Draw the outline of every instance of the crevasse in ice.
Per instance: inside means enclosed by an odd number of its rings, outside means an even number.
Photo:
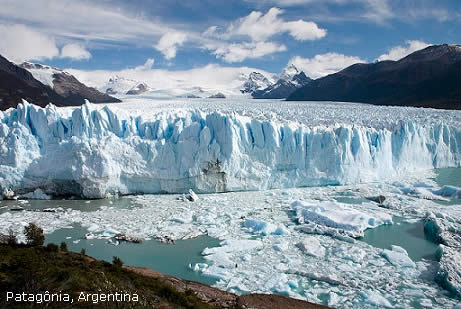
[[[329,126],[293,120],[285,121],[249,117],[235,112],[193,110],[183,111],[156,111],[153,117],[146,119],[141,115],[131,115],[113,106],[98,106],[88,103],[76,109],[59,109],[51,105],[43,109],[25,101],[16,108],[0,113],[0,183],[3,188],[25,192],[31,192],[38,188],[49,194],[70,194],[90,198],[100,198],[112,194],[175,192],[186,192],[191,189],[198,193],[295,187],[334,184],[345,184],[390,179],[414,169],[453,166],[459,166],[461,161],[461,128],[443,120],[427,126],[410,120],[397,121],[390,127],[338,124]]]

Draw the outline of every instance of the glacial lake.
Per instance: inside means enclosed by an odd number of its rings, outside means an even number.
[[[360,240],[365,242],[375,247],[385,249],[390,249],[392,245],[396,245],[405,249],[412,260],[416,262],[422,259],[435,260],[435,255],[438,245],[426,238],[424,232],[424,226],[422,221],[411,223],[407,222],[402,218],[394,216],[392,225],[383,225],[373,229],[369,229],[365,231],[365,235]]]
[[[215,279],[200,275],[189,268],[188,265],[191,264],[206,262],[200,253],[207,247],[214,247],[218,246],[220,241],[214,238],[207,236],[202,236],[186,240],[178,240],[173,244],[168,244],[153,240],[144,241],[140,244],[127,242],[121,242],[116,246],[109,243],[107,239],[81,239],[88,231],[80,226],[74,226],[73,228],[65,229],[61,229],[47,235],[45,243],[54,243],[59,245],[63,241],[67,243],[68,249],[75,252],[79,252],[85,248],[86,254],[97,259],[105,260],[111,263],[114,256],[120,257],[125,265],[144,267],[166,274],[211,285],[215,283]]]

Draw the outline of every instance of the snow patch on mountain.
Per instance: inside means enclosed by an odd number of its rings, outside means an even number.
[[[254,72],[250,73],[247,79],[244,83],[243,85],[243,89],[240,91],[243,93],[253,93],[254,91],[264,89],[268,87],[273,84],[273,81],[269,80],[267,77],[262,74],[258,72]]]
[[[33,76],[37,80],[53,89],[54,87],[54,74],[63,74],[70,75],[70,73],[57,68],[46,65],[39,64],[28,62],[24,62],[19,66],[29,71]]]
[[[120,76],[115,76],[110,78],[108,82],[103,86],[99,90],[110,95],[121,95],[125,94],[132,89],[136,88],[136,86],[140,84],[140,82]]]

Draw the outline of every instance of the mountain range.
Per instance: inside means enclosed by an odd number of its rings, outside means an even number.
[[[256,99],[282,99],[302,101],[335,101],[368,103],[373,104],[440,108],[449,109],[461,109],[461,45],[433,45],[413,53],[397,61],[383,61],[371,63],[357,63],[333,74],[314,80],[293,65],[288,65],[279,75],[259,72],[242,73],[229,89],[206,88],[201,85],[187,88],[177,87],[170,89],[153,89],[145,83],[120,76],[111,77],[99,90],[86,86],[69,73],[63,70],[45,65],[27,62],[17,65],[0,56],[0,110],[16,106],[23,98],[42,107],[51,102],[58,106],[71,106],[83,104],[85,98],[94,103],[122,102],[116,97],[124,98],[128,95],[143,95],[150,97],[206,98],[215,96],[219,93],[220,98],[237,93],[247,94]]]
[[[111,77],[107,83],[103,87],[99,88],[108,95],[137,95],[146,92],[150,91],[152,89],[145,83],[134,80],[116,75],[118,76]]]
[[[87,87],[70,74],[59,69],[38,64],[24,63],[18,66],[0,55],[0,110],[4,110],[16,106],[23,99],[40,106],[45,106],[51,102],[58,106],[73,106],[83,104],[85,99],[95,103],[99,103],[120,102],[121,101],[108,95],[102,93],[93,88]]]
[[[284,69],[281,74],[273,82],[274,78],[269,79],[259,72],[251,72],[248,79],[243,85],[242,93],[250,93],[253,98],[258,99],[284,99],[286,98],[297,89],[306,85],[312,80],[292,64]]]
[[[426,107],[449,109],[461,109],[461,45],[433,45],[413,53],[397,61],[384,61],[367,64],[361,63],[350,66],[339,72],[315,80],[293,92],[287,100],[310,101],[336,101],[369,103],[379,105],[386,105]]]

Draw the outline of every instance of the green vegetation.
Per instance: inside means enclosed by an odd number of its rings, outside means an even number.
[[[113,264],[103,261],[96,260],[84,255],[63,250],[54,244],[49,244],[45,247],[34,245],[40,242],[39,230],[29,224],[28,233],[29,245],[13,244],[15,245],[0,244],[0,308],[40,308],[44,307],[53,308],[95,308],[91,298],[83,302],[78,301],[80,293],[91,294],[103,294],[120,293],[134,295],[138,295],[139,301],[124,301],[120,302],[112,301],[99,302],[96,307],[109,308],[152,308],[211,308],[190,293],[180,293],[170,284],[161,279],[143,276],[122,267],[123,263],[120,258],[114,257]],[[62,295],[67,294],[75,301],[71,304],[63,301],[42,303],[6,301],[7,292],[32,294],[45,293],[47,290],[49,294],[58,293]]]
[[[122,268],[123,264],[123,262],[119,257],[115,256],[113,257],[113,261],[112,263],[114,267],[119,269]]]
[[[43,246],[45,238],[44,236],[43,229],[39,227],[35,224],[33,223],[29,223],[29,225],[25,226],[24,229],[24,233],[27,239],[28,244],[32,246]]]
[[[65,242],[61,242],[60,246],[60,250],[64,252],[67,252],[68,250],[67,243]]]

